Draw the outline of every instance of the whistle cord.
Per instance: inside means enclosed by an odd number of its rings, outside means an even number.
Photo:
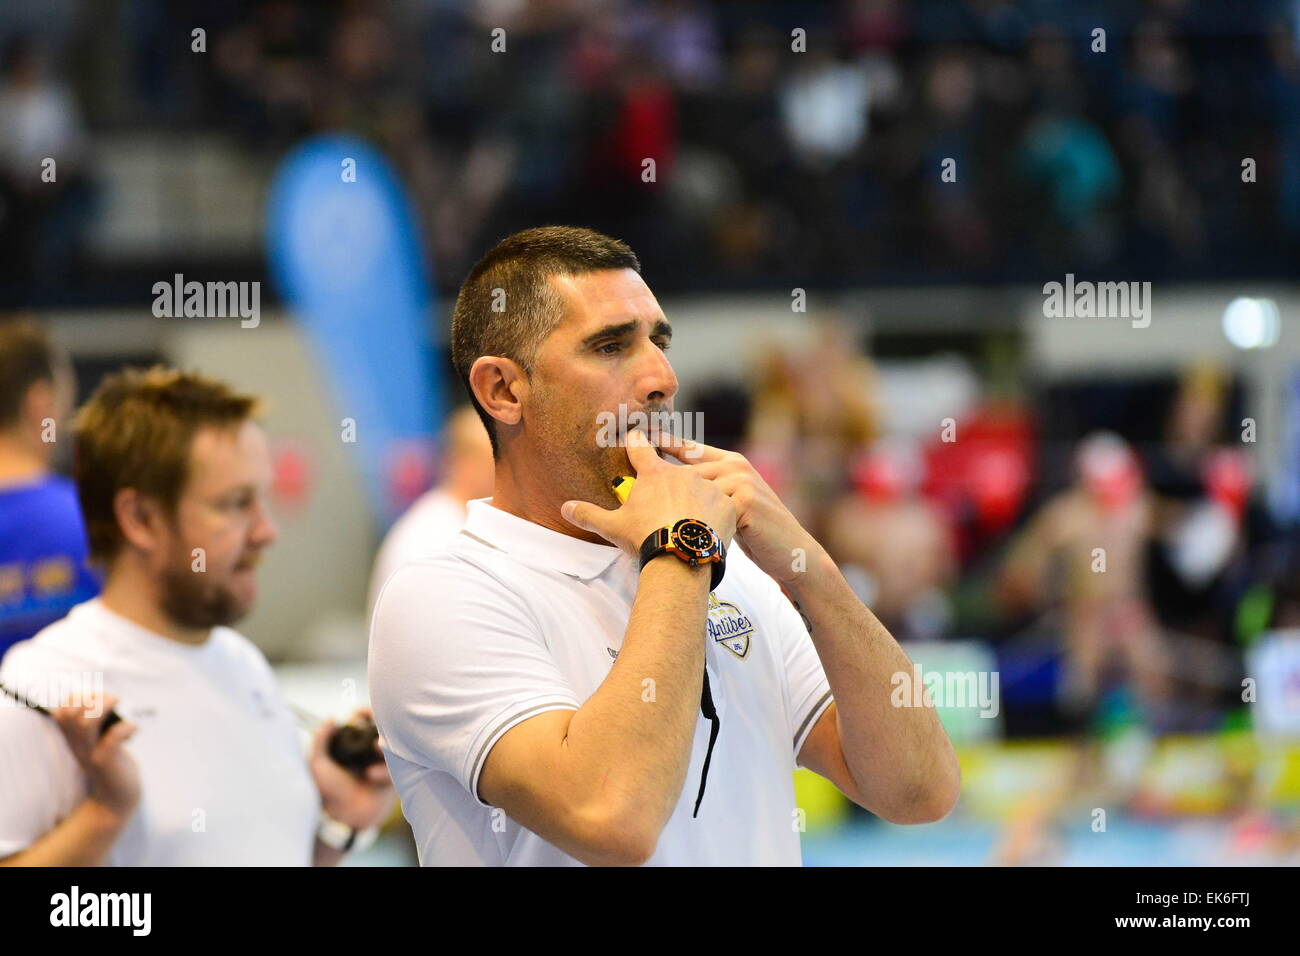
[[[711,721],[710,736],[702,770],[700,786],[694,810],[693,817],[697,817],[699,808],[705,792],[709,768],[714,745],[720,730],[720,720],[716,712],[710,689],[708,674],[706,665],[702,687],[701,708],[702,714]]]

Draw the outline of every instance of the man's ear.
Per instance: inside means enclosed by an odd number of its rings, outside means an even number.
[[[162,544],[161,537],[164,521],[163,510],[156,500],[140,494],[135,488],[123,488],[116,493],[113,503],[114,514],[120,531],[128,544],[147,553],[155,552]]]
[[[511,359],[499,356],[480,356],[472,365],[469,375],[470,387],[480,405],[491,417],[505,425],[518,425],[522,419],[522,403],[528,392],[528,379],[520,365]]]

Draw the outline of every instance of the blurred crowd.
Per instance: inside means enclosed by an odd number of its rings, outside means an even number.
[[[33,157],[81,154],[85,132],[220,130],[268,163],[313,131],[350,129],[381,144],[413,193],[440,282],[452,286],[479,249],[517,227],[561,219],[608,230],[637,247],[659,289],[800,282],[1040,280],[1043,272],[1116,270],[1144,278],[1289,273],[1300,225],[1300,3],[1283,0],[1239,4],[1181,0],[1076,4],[1055,0],[845,0],[793,4],[691,0],[249,0],[135,0],[88,5],[63,0],[0,16],[0,38],[9,37],[0,83],[0,165],[6,237],[28,224],[54,256],[70,243],[48,206],[28,208]],[[204,30],[202,53],[193,52],[195,28]]]
[[[1241,717],[1245,651],[1266,631],[1300,626],[1300,524],[1270,505],[1240,422],[1238,389],[1225,369],[1195,365],[1159,386],[1160,399],[1140,407],[1118,401],[1122,415],[1099,415],[1106,383],[1052,397],[1038,387],[1020,394],[988,385],[961,412],[923,431],[898,426],[906,418],[850,324],[832,315],[820,317],[821,336],[807,350],[772,349],[748,386],[737,393],[705,389],[696,396],[711,429],[707,442],[742,449],[797,516],[827,546],[863,600],[901,641],[989,640],[997,651],[1010,732],[1090,732],[1111,718],[1137,721],[1157,733],[1206,731],[1233,725]]]

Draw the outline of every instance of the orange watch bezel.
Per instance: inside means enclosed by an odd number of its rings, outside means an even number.
[[[718,563],[722,560],[721,545],[716,532],[706,523],[698,519],[690,518],[685,518],[664,529],[667,533],[666,549],[672,552],[681,559],[693,564],[698,565]],[[716,545],[712,555],[702,558],[692,549],[681,548],[677,547],[678,528],[685,524],[694,524],[707,531],[712,537]]]

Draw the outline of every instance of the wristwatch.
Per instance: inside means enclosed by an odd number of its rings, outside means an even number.
[[[333,849],[341,852],[358,851],[366,849],[374,843],[379,833],[378,826],[359,831],[330,817],[322,810],[319,818],[316,836],[323,843]]]
[[[706,563],[711,564],[711,576],[710,590],[716,589],[723,577],[725,569],[725,548],[715,531],[706,523],[698,519],[684,518],[672,525],[657,529],[646,538],[640,549],[640,568],[644,568],[649,561],[669,552],[693,567]]]

